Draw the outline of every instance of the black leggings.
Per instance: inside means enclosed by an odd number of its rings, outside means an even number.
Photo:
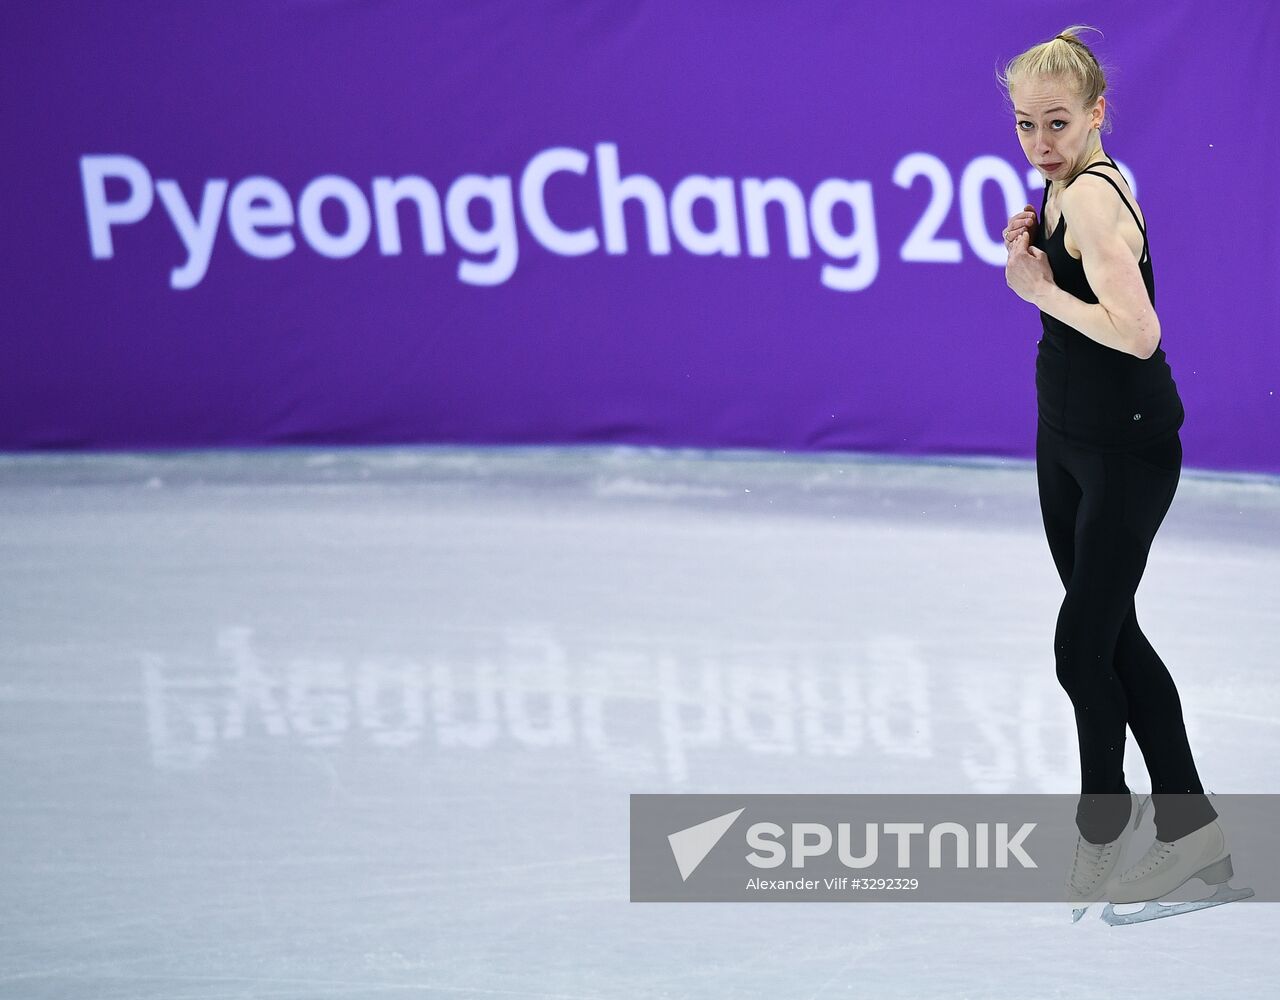
[[[1079,742],[1082,790],[1076,825],[1087,840],[1100,843],[1119,837],[1130,809],[1123,767],[1127,723],[1138,743],[1151,777],[1157,837],[1167,842],[1200,828],[1217,816],[1203,793],[1186,734],[1180,700],[1172,677],[1138,625],[1133,601],[1156,533],[1172,501],[1181,473],[1182,447],[1178,433],[1131,451],[1104,454],[1071,444],[1040,422],[1035,452],[1041,510],[1048,543],[1066,592],[1057,620],[1054,644],[1057,677],[1073,704]]]

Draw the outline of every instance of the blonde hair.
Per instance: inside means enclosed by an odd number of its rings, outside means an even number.
[[[1080,40],[1078,33],[1084,31],[1102,31],[1089,25],[1070,25],[1052,39],[1035,45],[1016,56],[996,73],[996,78],[1011,102],[1014,82],[1017,78],[1036,77],[1062,77],[1071,81],[1080,100],[1082,110],[1092,107],[1107,88],[1107,73],[1089,46]],[[1111,131],[1110,115],[1106,115],[1100,131],[1107,133]]]

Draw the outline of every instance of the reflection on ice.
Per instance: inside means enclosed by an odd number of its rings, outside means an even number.
[[[510,656],[470,663],[364,659],[350,664],[340,659],[286,658],[276,663],[256,648],[249,627],[230,627],[217,635],[217,654],[199,668],[171,666],[162,654],[144,655],[142,682],[152,760],[160,768],[186,768],[209,762],[220,745],[255,739],[291,740],[305,746],[333,746],[351,738],[384,747],[407,747],[423,741],[444,748],[509,753],[546,748],[573,748],[612,772],[661,777],[678,785],[689,777],[690,757],[701,750],[730,748],[744,753],[847,757],[857,754],[864,765],[879,755],[922,759],[933,754],[929,670],[909,640],[877,636],[835,662],[815,662],[792,656],[768,664],[704,656],[688,660],[673,652],[603,650],[579,663],[549,632],[529,630],[508,635]]]
[[[901,636],[873,636],[838,649],[792,650],[682,654],[656,639],[652,650],[584,649],[576,656],[547,629],[524,628],[506,634],[506,654],[445,662],[401,656],[393,659],[273,656],[258,646],[250,627],[225,627],[203,664],[150,652],[143,657],[142,686],[152,763],[163,770],[197,769],[247,741],[277,746],[332,747],[350,743],[414,752],[420,744],[451,751],[519,756],[552,749],[570,751],[604,772],[679,789],[695,778],[701,753],[731,752],[749,774],[751,756],[805,757],[842,787],[878,786],[888,760],[926,761],[940,755],[936,730],[968,733],[959,752],[960,786],[981,792],[1069,790],[1074,757],[1061,729],[1062,697],[1046,683],[1017,682],[1009,692],[994,693],[968,681],[981,664],[947,674],[929,663],[916,642]],[[935,761],[935,772],[950,774],[956,760]],[[839,769],[818,763],[824,758],[845,758]]]

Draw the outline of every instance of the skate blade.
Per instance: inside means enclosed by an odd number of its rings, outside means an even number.
[[[1117,912],[1115,908],[1117,904],[1107,903],[1102,914],[1102,920],[1110,925],[1115,926],[1144,922],[1211,907],[1251,897],[1255,894],[1253,889],[1247,888],[1236,889],[1221,883],[1213,895],[1204,899],[1165,904],[1154,900],[1143,903],[1139,910],[1127,912]]]

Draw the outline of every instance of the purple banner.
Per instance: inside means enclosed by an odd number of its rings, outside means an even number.
[[[4,10],[3,364],[0,368],[0,448],[181,448],[285,443],[586,442],[1031,456],[1035,430],[1034,370],[1039,314],[1006,286],[1001,232],[1008,214],[1040,201],[1041,179],[1023,155],[993,73],[1018,51],[1080,21],[1104,30],[1086,38],[1111,68],[1104,147],[1128,173],[1148,225],[1164,348],[1188,412],[1182,432],[1187,466],[1280,472],[1280,262],[1277,110],[1265,95],[1280,93],[1280,7],[1261,0],[1220,10],[1197,3],[988,3],[959,14],[953,4],[524,2],[292,2],[7,4]]]

